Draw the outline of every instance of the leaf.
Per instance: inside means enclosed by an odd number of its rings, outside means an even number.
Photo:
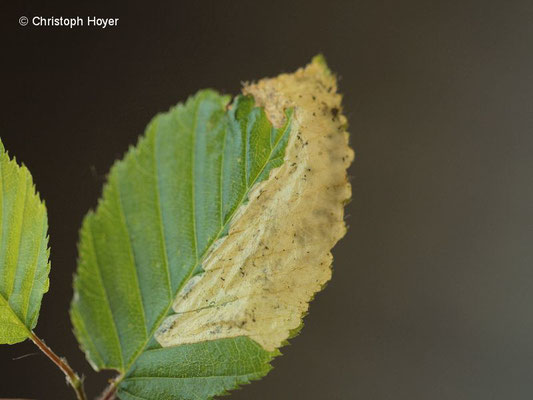
[[[246,95],[237,97],[229,108],[229,98],[206,89],[151,121],[144,136],[111,171],[97,210],[88,214],[83,223],[79,248],[80,255],[71,315],[77,337],[94,369],[112,368],[119,371],[118,392],[122,399],[209,399],[265,375],[270,369],[270,360],[280,352],[276,350],[298,331],[311,298],[330,278],[331,248],[344,235],[343,206],[350,196],[350,187],[346,180],[346,170],[353,156],[347,144],[346,119],[340,112],[340,95],[336,94],[335,79],[323,62],[316,60],[305,69],[245,87]]]
[[[50,269],[47,230],[47,216],[45,207],[35,190],[31,175],[26,167],[17,165],[16,160],[11,160],[0,140],[0,303],[0,344],[14,344],[27,339],[36,325],[43,295],[49,288],[48,274]]]

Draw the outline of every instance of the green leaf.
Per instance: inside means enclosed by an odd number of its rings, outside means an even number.
[[[286,88],[264,90],[259,86],[247,86],[250,95],[236,97],[234,101],[211,90],[204,90],[163,114],[157,115],[148,126],[144,137],[112,168],[96,211],[87,214],[80,233],[79,258],[71,316],[77,337],[94,369],[115,369],[121,373],[117,381],[119,396],[124,399],[209,399],[263,376],[270,370],[270,360],[279,353],[278,348],[299,329],[309,300],[330,278],[331,247],[345,232],[342,214],[343,203],[350,197],[345,171],[352,158],[344,129],[345,121],[341,115],[322,117],[323,106],[340,107],[340,96],[333,91],[334,77],[318,62],[290,77]],[[315,94],[324,98],[315,104],[308,103]],[[310,263],[309,272],[302,267]]]
[[[113,167],[97,212],[87,215],[81,233],[79,271],[75,282],[76,296],[72,308],[72,319],[79,339],[96,368],[113,368],[126,373],[142,352],[169,311],[176,293],[192,276],[201,272],[201,261],[216,240],[224,235],[231,217],[239,205],[246,201],[249,188],[279,163],[289,130],[289,123],[280,129],[273,129],[262,110],[253,107],[253,99],[239,96],[230,112],[226,112],[229,98],[210,91],[202,91],[184,104],[156,117],[148,126],[145,138]]]
[[[36,325],[43,295],[48,289],[49,259],[46,209],[35,190],[31,175],[26,167],[17,165],[16,160],[11,160],[0,140],[0,303],[0,344],[14,344],[27,339]]]

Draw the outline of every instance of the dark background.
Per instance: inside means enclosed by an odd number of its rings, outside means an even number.
[[[107,170],[136,140],[151,117],[202,88],[211,87],[236,95],[241,82],[292,71],[308,62],[314,54],[323,51],[332,69],[339,74],[356,160],[351,169],[354,196],[347,209],[350,232],[335,248],[334,279],[313,303],[302,334],[292,341],[268,377],[233,394],[232,399],[410,399],[531,399],[533,395],[533,211],[532,165],[533,135],[533,3],[529,1],[392,1],[250,2],[227,1],[120,4],[24,1],[1,3],[1,103],[0,135],[7,149],[30,168],[49,211],[52,270],[50,292],[45,295],[37,333],[86,377],[88,393],[96,395],[110,375],[97,376],[86,362],[73,337],[67,312],[72,293],[71,282],[76,263],[77,232],[85,212],[96,205]],[[31,343],[0,347],[0,396],[67,400],[73,397],[61,374],[40,353],[13,360],[36,351]],[[120,17],[118,28],[39,28],[17,25],[21,15]]]

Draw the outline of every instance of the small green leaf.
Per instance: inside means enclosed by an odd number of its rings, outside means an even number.
[[[138,144],[113,166],[96,211],[87,214],[80,233],[79,258],[71,316],[77,338],[94,368],[118,370],[117,389],[121,399],[210,399],[267,374],[280,347],[298,331],[311,298],[330,279],[331,248],[344,235],[343,206],[351,194],[345,171],[353,156],[347,144],[346,121],[340,112],[340,95],[336,94],[335,79],[322,61],[315,61],[304,70],[246,87],[247,96],[237,96],[231,105],[230,98],[206,89],[152,120]]]
[[[48,275],[50,269],[47,230],[47,216],[45,207],[35,190],[31,175],[26,167],[17,165],[15,159],[11,161],[0,140],[0,305],[0,344],[12,344],[20,342],[28,338],[37,321],[43,294],[47,291],[49,286]]]

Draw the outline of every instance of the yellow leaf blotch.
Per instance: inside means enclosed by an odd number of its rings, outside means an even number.
[[[283,165],[272,171],[269,178],[252,189],[248,202],[239,209],[231,224],[229,232],[210,253],[203,263],[204,273],[192,279],[178,295],[173,306],[176,314],[167,318],[156,334],[156,338],[163,347],[246,335],[268,351],[273,351],[289,338],[291,331],[298,328],[312,298],[331,277],[332,248],[345,233],[344,206],[351,196],[351,187],[347,181],[346,170],[353,159],[353,151],[348,147],[347,121],[341,110],[341,96],[337,92],[336,80],[321,60],[315,59],[310,65],[291,74],[285,74],[244,86],[243,93],[252,95],[258,105],[264,107],[272,123],[278,127],[283,123],[285,108],[294,107],[294,119]]]

